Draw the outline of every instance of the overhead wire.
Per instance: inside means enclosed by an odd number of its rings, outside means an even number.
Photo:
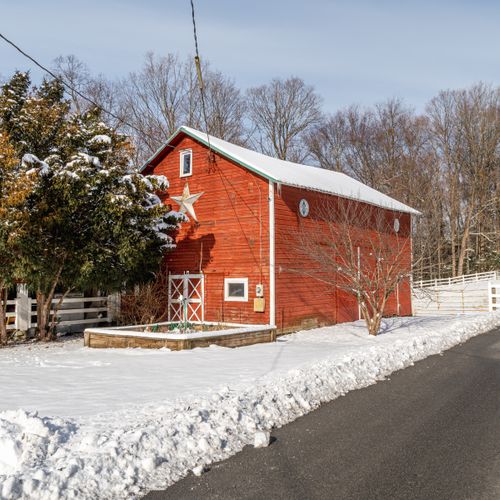
[[[103,112],[117,120],[121,124],[125,125],[139,134],[147,137],[156,141],[156,138],[147,133],[128,122],[122,117],[104,107],[91,98],[87,96],[68,82],[60,75],[58,75],[45,66],[32,56],[0,32],[0,38],[2,39],[43,71],[61,83],[65,88],[65,92],[72,97],[76,95]],[[195,63],[200,93],[203,117],[205,124],[206,133],[209,152],[209,161],[211,161],[212,155],[212,149],[210,139],[209,122],[206,108],[205,89],[203,79],[196,24],[194,2],[190,0],[195,48]],[[177,147],[166,143],[163,147],[167,146],[173,149]],[[253,210],[250,210],[254,217]],[[257,217],[261,219],[261,214]]]
[[[195,48],[195,63],[199,85],[202,108],[202,112],[205,123],[205,126],[209,151],[209,159],[211,159],[212,153],[210,141],[209,124],[206,110],[205,97],[205,91],[202,73],[201,62],[200,58],[195,15],[194,0],[190,0],[191,8],[192,19],[194,40]]]
[[[30,55],[11,40],[1,33],[0,34],[0,38],[13,47],[25,57],[34,63],[35,65],[61,83],[66,88],[65,92],[71,96],[75,94],[106,114],[116,119],[121,124],[125,125],[136,132],[140,134],[156,141],[158,139],[141,130],[113,112],[105,108],[94,100],[87,96],[70,84],[60,75],[58,75]],[[175,149],[175,146],[167,145],[168,146]],[[68,89],[74,94],[69,93],[67,89]]]
[[[147,137],[156,141],[157,139],[124,119],[124,118],[107,109],[93,99],[86,95],[69,83],[60,75],[58,75],[41,63],[1,32],[0,37],[8,44],[43,71],[61,83],[65,88],[65,92],[72,97],[76,95],[98,109],[117,120],[120,124],[125,125],[139,134]],[[195,63],[200,93],[203,118],[204,119],[209,151],[209,159],[212,155],[212,151],[210,139],[209,123],[206,108],[205,89],[203,79],[196,24],[194,2],[190,0],[195,48]],[[170,148],[175,149],[175,146],[166,144]]]

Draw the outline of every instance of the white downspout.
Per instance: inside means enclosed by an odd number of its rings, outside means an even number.
[[[269,183],[269,254],[269,295],[270,299],[269,310],[269,321],[271,325],[276,326],[276,314],[275,291],[275,207],[274,186],[274,182],[270,180]]]
[[[416,222],[414,222],[413,214],[410,214],[410,230],[409,234],[410,238],[410,277],[409,281],[410,289],[410,315],[414,317],[413,294],[413,275],[414,271],[413,266],[414,259],[413,238],[414,232],[416,232]],[[399,298],[398,301],[399,303]]]
[[[360,276],[361,272],[360,269],[361,257],[360,248],[358,245],[357,250],[357,273],[358,285],[359,287],[360,280]],[[358,294],[358,320],[361,320],[362,316],[361,309],[360,301],[361,297],[359,295],[359,291]]]

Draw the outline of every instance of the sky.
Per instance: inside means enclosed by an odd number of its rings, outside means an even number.
[[[297,76],[314,86],[323,99],[323,110],[332,113],[353,104],[369,106],[396,96],[420,112],[429,100],[442,89],[467,87],[478,81],[499,85],[500,79],[500,2],[496,0],[421,0],[417,1],[393,0],[278,0],[195,0],[195,5],[201,58],[233,79],[241,89],[266,83],[276,77]],[[86,63],[94,74],[102,73],[110,78],[119,78],[140,69],[145,54],[150,50],[159,55],[171,52],[187,58],[194,53],[190,0],[68,0],[64,1],[46,0],[4,0],[0,10],[0,31],[41,62],[48,65],[59,55],[73,54]],[[16,69],[29,69],[33,65],[0,39],[0,76],[6,78]],[[40,72],[33,71],[34,79],[39,78]]]

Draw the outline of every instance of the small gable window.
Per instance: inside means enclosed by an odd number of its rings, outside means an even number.
[[[248,301],[248,278],[225,278],[225,301],[239,301],[244,302]]]
[[[180,177],[184,177],[191,176],[192,174],[192,151],[190,150],[185,150],[180,152]]]

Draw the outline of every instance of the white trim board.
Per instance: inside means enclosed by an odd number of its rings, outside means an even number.
[[[269,181],[269,256],[269,287],[270,289],[269,323],[275,327],[276,321],[276,305],[275,282],[275,205],[274,182]]]

